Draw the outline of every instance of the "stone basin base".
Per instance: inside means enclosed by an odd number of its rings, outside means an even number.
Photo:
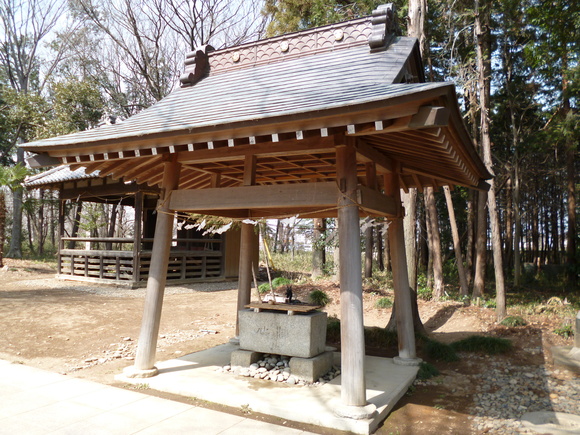
[[[312,312],[290,315],[283,312],[255,312],[251,310],[240,310],[239,315],[239,331],[240,349],[268,354],[285,355],[293,357],[310,358],[317,356],[325,351],[326,343],[326,336],[327,314],[323,312]]]

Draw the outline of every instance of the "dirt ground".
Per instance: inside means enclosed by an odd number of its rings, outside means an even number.
[[[0,277],[0,358],[7,360],[102,383],[126,387],[115,382],[114,376],[132,364],[139,332],[144,300],[144,289],[133,290],[108,286],[56,280],[53,269],[47,264],[6,259]],[[227,342],[235,333],[236,282],[206,285],[193,285],[166,288],[157,357],[160,361]],[[475,391],[475,385],[465,383],[461,374],[483,372],[490,362],[485,358],[473,358],[454,363],[434,363],[442,374],[442,382],[434,387],[416,387],[412,393],[405,396],[377,433],[382,434],[471,434],[468,409]],[[511,354],[499,357],[514,364],[529,365],[551,364],[548,348],[554,345],[572,345],[572,339],[567,340],[553,333],[561,320],[540,315],[527,317],[528,327],[506,328],[495,324],[493,310],[463,305],[456,302],[420,302],[420,311],[423,322],[433,338],[447,343],[472,334],[493,334],[511,339],[515,346]],[[388,293],[367,288],[364,294],[365,326],[385,326],[390,316],[390,309],[377,309],[374,303]],[[330,315],[339,315],[339,288],[331,281],[318,284],[332,299],[326,309]],[[298,297],[307,293],[310,288],[294,288]],[[538,348],[537,352],[529,352],[529,348]],[[191,399],[171,397],[186,401]]]

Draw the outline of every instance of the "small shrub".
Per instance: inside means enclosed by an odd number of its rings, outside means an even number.
[[[392,300],[386,297],[382,297],[376,301],[375,306],[377,308],[381,309],[388,308],[392,308],[393,304]]]
[[[329,297],[324,291],[320,290],[313,290],[309,295],[309,300],[311,304],[316,305],[325,306],[330,302],[330,298]]]
[[[275,289],[281,286],[287,285],[291,285],[293,283],[290,279],[283,277],[277,277],[272,280],[272,285]]]
[[[269,283],[263,283],[258,286],[258,289],[259,293],[264,294],[270,292],[270,287]]]
[[[380,348],[384,348],[394,346],[396,346],[397,342],[397,335],[396,331],[388,330],[386,328],[376,327],[368,327],[364,329],[365,344],[369,346]]]
[[[340,342],[340,320],[335,316],[330,316],[327,321],[327,340],[331,342]]]
[[[431,289],[425,286],[418,286],[417,293],[418,298],[422,300],[426,300],[427,301],[432,299],[432,295],[433,293]]]
[[[573,328],[571,323],[567,322],[564,322],[557,328],[553,331],[556,334],[561,336],[565,338],[570,338],[574,336],[574,328]]]
[[[440,361],[449,362],[454,362],[460,360],[454,348],[447,344],[439,342],[435,340],[424,338],[424,351],[429,358]]]
[[[495,354],[504,353],[512,349],[512,344],[509,340],[497,337],[480,336],[474,335],[461,340],[460,340],[451,344],[452,348],[457,351],[478,352],[489,354]]]
[[[421,362],[419,366],[419,370],[417,374],[417,378],[423,380],[438,376],[440,373],[438,369],[436,367],[429,363],[425,362]]]
[[[527,323],[522,317],[518,316],[508,316],[500,322],[501,325],[509,327],[525,326]]]

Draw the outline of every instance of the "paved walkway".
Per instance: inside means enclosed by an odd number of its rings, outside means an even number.
[[[296,435],[309,433],[301,431],[173,401],[150,396],[139,392],[122,389],[0,360],[0,434],[80,434],[84,435],[103,434],[143,434],[176,434],[271,435]]]

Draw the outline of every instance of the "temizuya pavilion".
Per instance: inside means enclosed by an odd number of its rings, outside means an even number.
[[[70,165],[73,170],[84,166],[87,173],[98,170],[124,180],[158,186],[161,190],[143,319],[133,373],[155,375],[156,347],[175,212],[193,212],[245,219],[298,214],[307,217],[337,217],[339,222],[341,311],[341,403],[355,411],[366,406],[365,388],[360,233],[361,216],[384,216],[391,220],[390,231],[399,341],[399,363],[409,363],[416,358],[404,246],[400,189],[459,185],[483,190],[490,175],[477,154],[461,118],[453,83],[425,83],[417,39],[398,36],[392,5],[384,5],[375,10],[372,16],[219,50],[206,46],[188,54],[180,87],[158,103],[120,124],[22,145],[25,150],[38,155],[30,159],[32,166]],[[243,223],[240,260],[238,310],[250,302],[251,266],[252,225]]]

